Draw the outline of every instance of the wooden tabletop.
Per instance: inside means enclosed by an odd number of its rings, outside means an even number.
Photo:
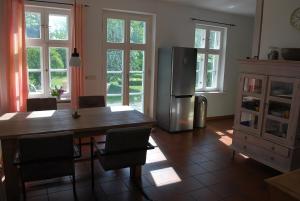
[[[53,110],[36,112],[14,113],[7,113],[0,116],[0,139],[15,138],[24,135],[43,133],[65,131],[73,131],[79,135],[82,133],[89,133],[103,131],[112,128],[135,126],[140,126],[153,125],[155,121],[141,113],[126,106],[120,107],[112,107],[79,109],[80,118],[76,119],[72,118],[72,110]]]
[[[290,172],[274,177],[267,179],[266,180],[267,183],[273,187],[277,188],[278,189],[290,196],[296,199],[296,200],[300,200],[300,170],[297,170]]]

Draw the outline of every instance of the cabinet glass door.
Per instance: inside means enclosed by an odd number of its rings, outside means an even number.
[[[266,77],[264,76],[248,74],[243,74],[240,79],[240,86],[238,100],[237,110],[238,114],[236,114],[236,120],[235,124],[239,129],[243,130],[259,135],[261,127],[262,121],[263,107],[264,97],[264,93],[266,86]]]
[[[291,132],[291,128],[293,128],[293,124],[292,119],[295,104],[294,101],[295,93],[298,81],[295,79],[288,78],[284,78],[270,77],[268,85],[268,89],[267,96],[265,111],[265,117],[263,133],[264,138],[280,143],[289,144],[289,141],[292,141],[291,137],[293,137],[288,134],[294,132]]]

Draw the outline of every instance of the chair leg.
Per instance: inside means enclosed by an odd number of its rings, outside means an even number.
[[[76,201],[77,199],[76,185],[75,173],[75,171],[72,176],[72,180],[73,190],[73,194]]]
[[[141,172],[142,170],[141,166],[132,166],[134,167],[130,167],[130,178],[133,179],[140,178],[141,176]]]
[[[235,156],[236,152],[237,151],[233,150],[232,155],[232,162],[235,158]]]
[[[134,186],[137,187],[137,188],[144,197],[145,199],[149,201],[154,201],[150,198],[149,197],[144,190],[141,183],[141,178],[133,178],[132,177],[131,182],[133,182]]]
[[[91,160],[90,158],[91,162],[91,173],[92,185],[92,189],[94,192],[94,150],[93,139],[91,136],[90,141],[90,150]]]
[[[26,198],[26,189],[25,182],[21,181],[22,188],[23,200],[24,201],[28,200]]]
[[[82,144],[81,137],[79,137],[78,140],[78,144],[80,156],[82,156]]]

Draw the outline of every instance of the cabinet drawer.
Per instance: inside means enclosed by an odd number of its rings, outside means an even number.
[[[239,132],[235,132],[234,139],[234,140],[238,140],[246,142],[257,146],[267,150],[271,152],[279,155],[283,157],[289,157],[289,152],[291,151],[287,148],[271,142],[251,135],[245,134]]]
[[[261,146],[269,151],[270,151],[279,155],[283,157],[289,157],[289,152],[290,152],[288,148],[284,147],[281,146],[265,140],[261,140]]]
[[[274,152],[268,150],[256,145],[250,143],[245,141],[245,140],[236,138],[233,143],[232,145],[234,150],[238,152],[242,153],[262,163],[281,171],[285,172],[290,170],[291,166],[291,158],[287,157],[283,157]]]

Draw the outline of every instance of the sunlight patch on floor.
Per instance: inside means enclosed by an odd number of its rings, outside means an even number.
[[[246,159],[247,159],[251,158],[243,154],[239,153],[239,155]]]
[[[220,141],[224,144],[228,146],[230,146],[232,143],[232,138],[227,136],[223,136],[218,140]]]
[[[225,134],[224,133],[220,131],[216,131],[215,133],[220,136],[224,136]]]
[[[156,186],[159,187],[172,184],[177,183],[182,181],[178,175],[172,167],[167,167],[169,168],[165,168],[151,171],[150,173],[154,181]]]
[[[156,147],[155,150],[149,150],[147,153],[146,163],[148,164],[157,162],[166,161],[167,159],[164,154],[163,154],[159,148],[160,147]]]
[[[148,150],[147,153],[146,163],[148,164],[157,162],[166,161],[167,159],[166,157],[158,146],[154,139],[150,136],[149,141],[154,147],[155,145],[155,149],[151,150]]]

